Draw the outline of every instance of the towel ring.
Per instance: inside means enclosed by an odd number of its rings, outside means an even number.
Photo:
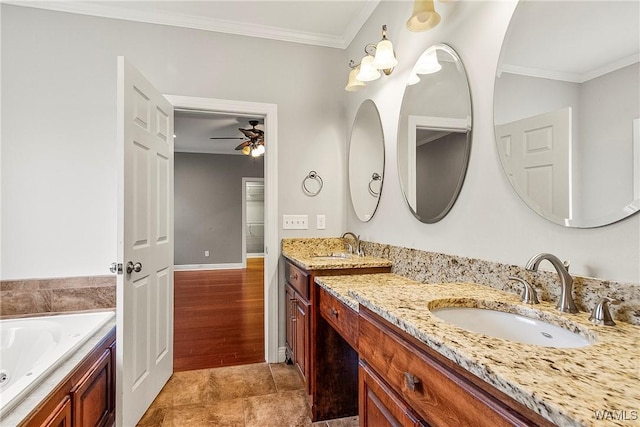
[[[373,182],[377,181],[381,181],[382,179],[381,175],[375,172],[372,175],[371,179],[368,184],[368,188],[371,195],[375,197],[377,197],[380,195],[380,191],[375,191],[371,186]]]
[[[323,187],[323,180],[317,172],[312,170],[303,180],[302,185],[304,191],[308,196],[313,197],[319,194]],[[312,180],[319,182],[319,188],[315,191],[311,191],[307,186],[307,181]]]

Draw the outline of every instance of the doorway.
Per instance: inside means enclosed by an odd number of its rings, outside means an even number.
[[[278,268],[279,246],[277,200],[277,108],[276,104],[253,103],[249,102],[165,95],[174,108],[190,110],[207,111],[214,113],[232,114],[264,117],[264,129],[266,137],[266,151],[264,156],[264,261],[262,274],[264,286],[263,290],[264,300],[264,361],[271,363],[277,362],[279,357],[278,346],[278,318],[277,314],[278,300],[278,284],[277,280]]]
[[[260,258],[264,257],[264,179],[244,177],[242,181],[243,196],[242,197],[242,221],[243,225],[242,234],[242,241],[243,267],[246,268],[247,264],[247,258]]]

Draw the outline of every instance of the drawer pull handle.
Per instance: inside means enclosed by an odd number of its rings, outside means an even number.
[[[297,272],[296,274],[291,274],[290,276],[290,280],[297,280],[298,278]]]
[[[337,320],[339,312],[333,308],[331,308],[330,315],[330,316],[336,318]]]
[[[405,382],[408,389],[412,391],[416,391],[416,387],[420,382],[420,381],[417,377],[410,373],[409,372],[405,372],[404,374],[405,378]]]

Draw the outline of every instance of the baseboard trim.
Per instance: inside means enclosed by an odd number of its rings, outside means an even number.
[[[235,269],[240,269],[244,268],[242,263],[224,263],[222,264],[203,264],[181,265],[174,265],[174,271],[200,270],[212,270]]]

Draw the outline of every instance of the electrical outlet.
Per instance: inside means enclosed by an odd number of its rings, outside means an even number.
[[[210,255],[210,253],[207,249],[205,252],[204,250],[204,255],[205,257],[209,257]]]
[[[316,227],[319,231],[320,230],[326,229],[326,216],[324,215],[317,215],[316,220]]]
[[[283,219],[282,228],[285,229],[292,229],[303,230],[308,229],[308,215],[283,215]]]

